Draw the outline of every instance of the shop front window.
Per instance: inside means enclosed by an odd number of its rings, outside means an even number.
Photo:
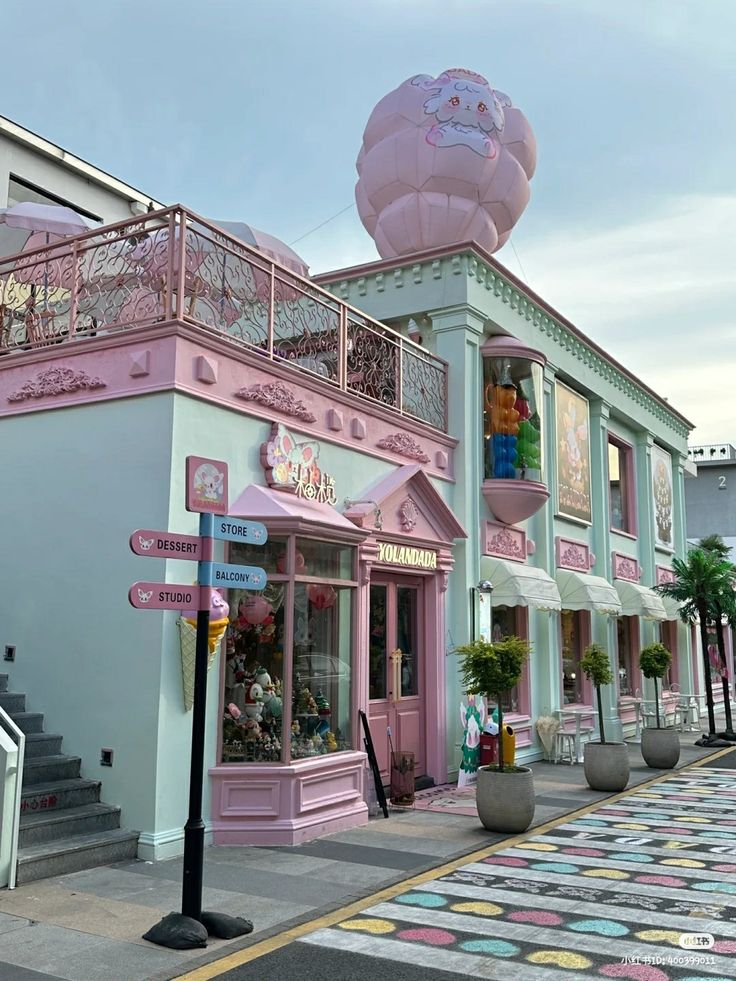
[[[617,643],[618,659],[619,693],[625,696],[635,696],[637,687],[635,675],[638,669],[638,658],[635,658],[632,617],[618,617],[617,624]]]
[[[542,365],[525,357],[483,357],[484,381],[484,475],[486,479],[511,479],[539,482],[543,480],[542,422]]]
[[[583,650],[582,627],[582,612],[563,609],[561,613],[563,696],[563,704],[579,704],[584,702],[583,675],[581,664]]]
[[[222,763],[275,763],[314,757],[351,748],[351,672],[355,547],[290,535],[270,535],[264,546],[231,543],[228,555],[229,563],[261,567],[268,573],[268,584],[260,593],[233,589],[229,590],[230,622],[226,635],[222,715]],[[291,707],[291,731],[283,730],[284,709]]]
[[[276,762],[282,759],[283,742],[282,721],[284,693],[284,646],[286,582],[270,582],[261,594],[230,589],[231,623],[227,633],[223,725],[223,762]]]
[[[328,584],[297,582],[294,593],[293,667],[291,753],[292,760],[351,749],[350,717],[352,623],[353,588]]]
[[[517,635],[516,618],[516,607],[500,605],[492,608],[492,620],[491,637],[493,643],[497,643],[507,637]],[[519,685],[516,685],[502,696],[502,708],[505,713],[516,713],[519,708]]]

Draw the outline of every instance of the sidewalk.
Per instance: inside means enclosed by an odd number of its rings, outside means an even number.
[[[0,891],[0,981],[31,981],[49,977],[83,981],[163,981],[302,922],[327,913],[450,860],[505,839],[485,831],[476,817],[416,809],[391,810],[390,819],[375,818],[366,826],[292,848],[228,847],[208,848],[205,855],[204,908],[247,917],[255,923],[255,933],[237,941],[211,941],[206,949],[178,953],[143,942],[140,936],[166,913],[180,908],[181,858],[155,863],[134,861],[25,884],[12,891]],[[537,801],[534,827],[610,796],[588,790],[581,765],[533,763]],[[630,745],[631,788],[662,774],[643,765],[638,746]],[[694,734],[684,733],[680,768],[714,754],[692,745]]]

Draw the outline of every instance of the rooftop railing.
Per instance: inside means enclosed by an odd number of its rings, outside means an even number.
[[[688,457],[694,462],[722,461],[724,460],[731,461],[736,460],[736,448],[731,444],[705,444],[688,448]]]
[[[175,320],[193,325],[274,362],[284,364],[320,379],[323,383],[424,422],[443,431],[447,430],[447,364],[420,346],[364,314],[197,215],[177,206],[68,238],[33,234],[35,247],[0,260],[0,355],[81,340]]]

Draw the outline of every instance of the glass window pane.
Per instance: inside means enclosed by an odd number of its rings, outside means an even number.
[[[397,587],[397,647],[402,651],[401,668],[401,697],[418,695],[417,618],[417,589],[410,587]]]
[[[387,588],[382,585],[372,585],[370,589],[369,640],[369,698],[373,700],[386,699],[386,663],[387,659],[386,614],[386,606]]]
[[[278,574],[283,575],[287,573],[287,548],[288,538],[276,536],[269,537],[265,545],[251,544],[235,542],[230,543],[229,558],[229,563],[248,565],[262,568],[269,574]]]
[[[629,524],[626,491],[626,470],[628,463],[627,451],[610,441],[608,447],[609,497],[610,527],[624,531],[630,531]]]
[[[500,605],[492,608],[492,629],[491,634],[493,643],[497,643],[507,637],[516,635],[516,611],[515,607]],[[502,699],[503,712],[516,712],[519,705],[519,686],[514,686]]]
[[[540,481],[544,479],[543,472],[542,411],[543,406],[542,367],[526,358],[486,357],[483,362],[484,382],[483,405],[484,439],[484,475],[486,479],[495,478]]]
[[[582,654],[580,622],[580,615],[579,611],[561,610],[563,683],[563,696],[564,704],[577,703],[583,703],[583,675],[580,665]]]
[[[222,762],[273,762],[282,760],[283,661],[285,584],[270,583],[261,594],[232,589],[227,596],[231,611],[231,622],[227,632],[223,718]]]
[[[334,579],[343,579],[352,580],[354,576],[353,572],[354,548],[350,546],[327,543],[323,541],[304,539],[297,539],[296,575]]]
[[[291,750],[292,759],[317,756],[351,748],[350,713],[352,630],[352,588],[296,583],[294,592],[293,688]]]
[[[618,617],[617,624],[618,666],[620,695],[635,695],[632,661],[631,625],[629,617]]]

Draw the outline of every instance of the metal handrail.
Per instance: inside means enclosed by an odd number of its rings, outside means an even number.
[[[5,730],[16,743],[18,747],[17,766],[12,824],[11,825],[11,844],[8,889],[16,888],[17,862],[23,776],[25,745],[26,738],[25,734],[13,721],[6,711],[0,705],[0,723]]]

